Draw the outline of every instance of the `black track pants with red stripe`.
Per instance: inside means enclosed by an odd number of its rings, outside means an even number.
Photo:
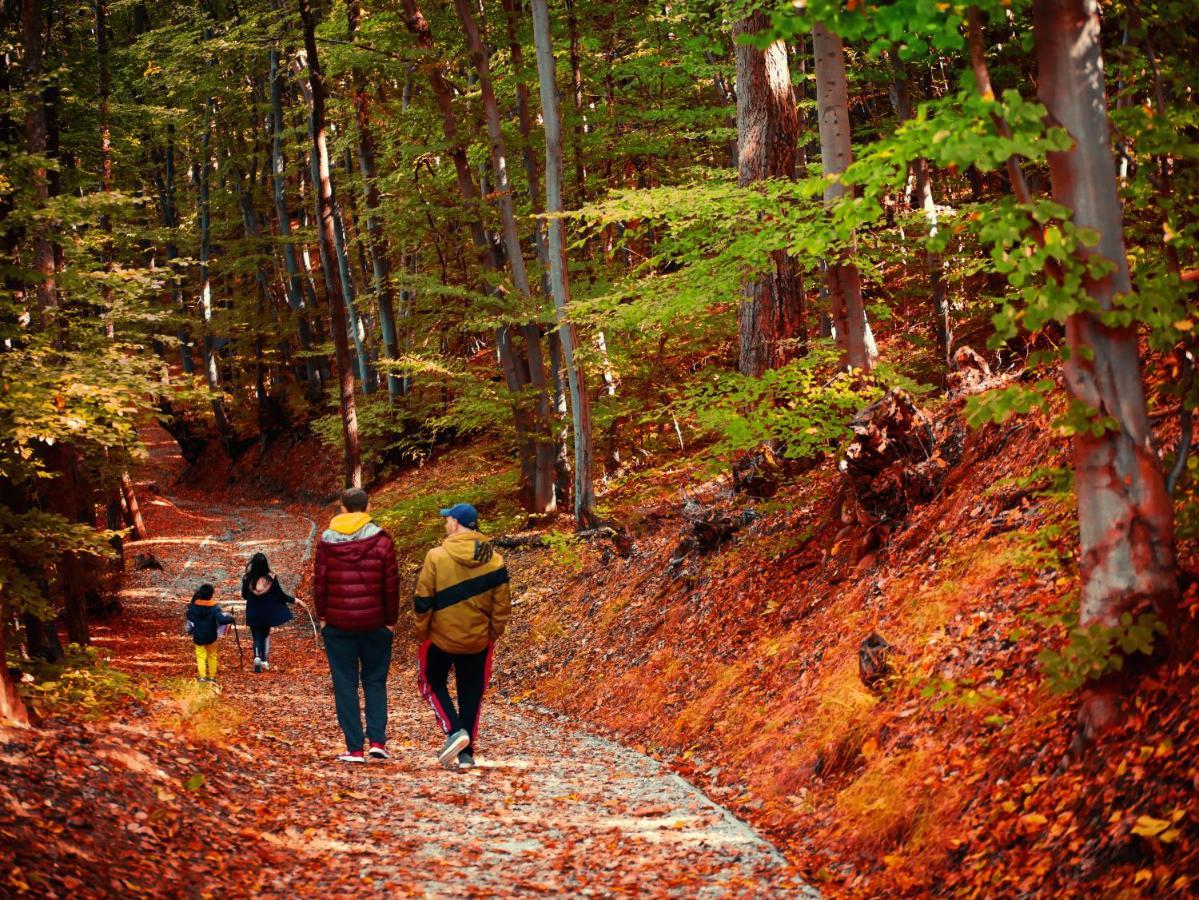
[[[490,676],[494,643],[478,653],[462,654],[445,652],[428,640],[421,644],[418,654],[418,684],[421,694],[434,710],[441,728],[447,736],[461,729],[470,733],[472,743],[468,750],[473,753],[473,745],[477,737],[481,704]],[[456,709],[448,689],[448,678],[451,667],[454,671],[458,704]]]

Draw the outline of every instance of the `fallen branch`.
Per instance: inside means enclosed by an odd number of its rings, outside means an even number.
[[[494,546],[506,549],[510,549],[530,547],[548,547],[549,543],[544,533],[539,532],[530,534],[502,535],[494,538],[490,541]],[[575,532],[572,537],[582,540],[597,538],[616,539],[619,535],[619,531],[607,525]]]

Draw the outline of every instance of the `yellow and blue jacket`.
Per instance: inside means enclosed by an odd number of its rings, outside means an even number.
[[[475,531],[463,531],[447,537],[441,546],[428,551],[416,585],[414,603],[417,637],[423,641],[427,639],[442,650],[451,653],[477,653],[502,636],[511,610],[509,576],[501,555],[495,552],[485,536]]]

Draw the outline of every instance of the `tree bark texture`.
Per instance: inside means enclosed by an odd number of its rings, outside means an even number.
[[[458,132],[457,119],[453,106],[452,89],[444,73],[445,64],[436,54],[430,26],[414,0],[402,0],[406,25],[419,47],[434,59],[427,67],[431,88],[442,119],[443,132],[455,170],[459,193],[465,207],[473,244],[486,270],[496,272],[503,268],[502,255],[485,229],[480,206],[480,196],[471,171],[464,144]],[[513,407],[514,425],[520,450],[520,487],[518,492],[522,506],[530,511],[534,509],[538,471],[535,439],[532,430],[532,417],[519,401]],[[497,351],[506,387],[511,394],[520,395],[528,383],[528,362],[518,352],[511,340],[511,327],[504,325],[496,329]]]
[[[279,63],[279,51],[272,49],[269,53],[272,137],[272,185],[277,227],[285,269],[285,293],[289,307],[298,318],[297,327],[301,350],[311,350],[312,340],[311,327],[306,314],[302,276],[295,246],[291,241],[291,216],[286,197],[286,180],[283,150],[283,75]],[[320,367],[315,357],[305,357],[305,370],[307,379],[306,396],[313,401],[320,399],[323,389]]]
[[[825,176],[839,176],[852,161],[847,79],[841,38],[819,23],[813,27],[813,37],[822,169]],[[838,344],[842,351],[844,364],[869,372],[873,363],[867,347],[865,311],[862,298],[859,273],[855,264],[841,260],[829,260],[826,273],[826,286]],[[825,191],[825,201],[830,203],[846,193],[846,187],[837,179],[828,179]]]
[[[24,73],[28,90],[25,121],[26,149],[32,158],[44,157],[47,153],[48,141],[45,105],[40,80],[43,73],[43,45],[41,5],[37,0],[22,0],[22,24],[24,47]],[[35,220],[32,233],[33,267],[37,274],[36,296],[44,329],[55,328],[58,303],[54,246],[45,223]],[[38,206],[45,206],[50,196],[50,178],[48,168],[39,162],[31,173],[34,190],[34,199]]]
[[[370,98],[367,80],[361,68],[356,66],[351,71],[353,98],[358,144],[358,161],[363,183],[363,193],[365,204],[365,228],[375,290],[385,359],[393,361],[399,359],[399,347],[394,306],[394,288],[391,283],[388,247],[379,215],[380,199],[375,167],[375,140],[371,121]],[[352,42],[361,22],[362,13],[360,0],[347,0],[348,31]],[[398,375],[388,372],[387,383],[389,401],[394,404],[403,391],[403,381]]]
[[[1135,326],[1110,327],[1092,313],[1075,313],[1065,323],[1070,352],[1063,369],[1070,396],[1117,424],[1100,435],[1080,431],[1073,440],[1080,533],[1080,624],[1116,625],[1123,613],[1135,614],[1148,606],[1170,619],[1178,591],[1172,533],[1173,510],[1151,434],[1140,366]],[[1114,263],[1114,271],[1101,278],[1084,280],[1087,291],[1101,310],[1112,310],[1115,298],[1132,290],[1123,239],[1122,211],[1108,126],[1097,0],[1037,0],[1033,7],[1039,95],[1053,121],[1066,129],[1075,141],[1071,149],[1048,154],[1054,200],[1072,210],[1074,224],[1098,231],[1100,244],[1090,251]],[[1085,697],[1081,717],[1084,732],[1097,733],[1112,724],[1119,715],[1112,693],[1100,689]]]
[[[231,435],[230,424],[224,408],[217,357],[215,337],[212,332],[212,293],[210,265],[211,249],[210,183],[211,177],[211,143],[212,131],[215,126],[215,103],[210,97],[205,104],[204,126],[200,146],[200,159],[198,169],[198,225],[200,233],[199,262],[199,301],[204,330],[204,366],[206,383],[213,394],[211,404],[218,432],[227,442]]]
[[[498,104],[492,83],[487,55],[479,28],[467,0],[455,0],[454,4],[466,34],[470,56],[478,78],[489,139],[489,152],[501,219],[501,233],[512,279],[518,293],[525,299],[532,297],[516,220],[511,185],[508,178],[507,157]],[[547,378],[538,325],[522,325],[529,377],[529,385],[533,392],[534,413],[533,434],[536,444],[536,478],[534,486],[533,511],[537,513],[552,512],[556,507],[553,472],[556,453],[554,436],[552,432]]]
[[[770,178],[795,178],[798,123],[785,44],[780,39],[763,51],[752,45],[736,45],[736,79],[738,146],[738,183],[744,187]],[[804,318],[803,299],[795,261],[784,251],[771,252],[772,270],[745,285],[739,309],[739,369],[743,374],[756,377],[796,356],[802,338]],[[769,26],[769,16],[759,10],[734,26],[733,35],[760,33]]]
[[[308,0],[298,0],[299,12],[302,19],[311,93],[313,132],[313,148],[317,158],[319,180],[315,185],[319,212],[318,231],[322,252],[324,274],[330,310],[330,328],[334,343],[339,389],[339,399],[344,445],[344,479],[346,487],[362,487],[362,470],[354,391],[354,377],[351,366],[346,325],[347,316],[337,259],[333,187],[330,174],[325,115],[325,91],[315,39],[315,22]]]
[[[10,611],[4,598],[0,598],[0,720],[10,724],[25,727],[30,725],[29,713],[18,691],[16,683],[11,674],[7,663],[8,629],[10,618]]]
[[[570,393],[575,456],[574,511],[576,520],[582,528],[594,524],[594,454],[590,404],[584,371],[575,356],[578,339],[576,325],[569,320],[567,311],[570,301],[570,288],[563,219],[554,216],[548,222],[550,281]],[[546,211],[552,216],[563,211],[563,147],[551,29],[546,0],[532,0],[532,14],[536,47],[546,151]]]

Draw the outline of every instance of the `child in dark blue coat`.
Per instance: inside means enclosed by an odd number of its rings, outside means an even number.
[[[215,685],[218,666],[218,653],[217,640],[224,632],[223,626],[231,625],[235,621],[233,617],[223,612],[214,599],[214,587],[206,582],[197,588],[188,607],[186,616],[188,629],[193,638],[199,681]]]
[[[293,614],[289,607],[296,599],[282,590],[277,576],[271,571],[267,558],[263,553],[255,553],[250,560],[243,577],[241,593],[246,603],[246,621],[254,639],[254,672],[269,671],[269,638],[271,628],[280,626],[293,619]]]

